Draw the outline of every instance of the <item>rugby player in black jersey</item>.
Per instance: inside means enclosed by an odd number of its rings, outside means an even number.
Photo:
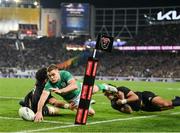
[[[122,86],[118,87],[117,88],[117,92],[104,91],[105,97],[106,95],[111,102],[111,104],[112,108],[124,113],[131,113],[134,111],[141,111],[139,110],[152,112],[155,111],[160,111],[169,109],[173,109],[176,106],[180,106],[180,97],[178,96],[174,97],[176,98],[172,100],[167,100],[161,97],[150,91],[136,92],[133,91],[126,87]]]

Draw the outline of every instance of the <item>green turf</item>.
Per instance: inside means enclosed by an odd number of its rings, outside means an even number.
[[[120,113],[110,107],[110,104],[106,97],[100,92],[92,96],[94,100],[95,98],[96,104],[92,106],[96,111],[96,115],[93,117],[88,117],[87,125],[78,126],[74,125],[75,113],[69,110],[64,110],[62,109],[59,116],[49,117],[43,117],[47,122],[37,123],[25,121],[19,118],[18,114],[18,110],[20,106],[18,104],[18,98],[22,97],[33,87],[34,81],[31,79],[0,79],[0,132],[10,132],[31,131],[54,132],[180,132],[180,107],[170,110],[162,112],[135,112],[131,115]],[[174,83],[152,82],[141,82],[107,81],[103,82],[110,83],[118,86],[123,85],[129,87],[133,90],[137,90],[141,91],[144,90],[148,90],[152,91],[161,96],[167,99],[172,99],[176,95],[180,95],[180,83]],[[96,81],[98,82],[102,82],[104,81]],[[4,98],[8,96],[10,98]]]

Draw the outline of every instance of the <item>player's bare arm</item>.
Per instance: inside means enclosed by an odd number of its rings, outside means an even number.
[[[52,88],[52,91],[56,93],[62,94],[63,93],[67,93],[74,90],[78,89],[78,87],[76,83],[76,80],[75,79],[71,79],[68,83],[69,85],[62,89],[54,88]]]
[[[38,103],[37,113],[35,115],[34,122],[41,122],[43,120],[42,109],[45,103],[45,102],[47,99],[50,93],[50,92],[43,90],[42,94],[41,95],[40,99]]]
[[[119,105],[124,104],[131,102],[137,101],[139,99],[137,95],[132,91],[131,91],[127,94],[127,98],[125,99],[119,99],[115,102]]]
[[[127,101],[129,102],[133,102],[139,100],[139,97],[132,91],[130,91],[127,95]]]

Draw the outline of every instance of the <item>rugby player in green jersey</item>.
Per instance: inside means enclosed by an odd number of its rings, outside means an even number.
[[[70,72],[63,70],[59,70],[57,66],[55,65],[50,65],[47,69],[48,80],[45,85],[44,89],[41,95],[40,99],[38,103],[37,112],[35,116],[35,122],[39,122],[43,120],[42,109],[50,93],[50,92],[54,92],[62,97],[63,97],[63,99],[75,107],[73,108],[77,110],[79,102],[81,93],[82,85],[82,83],[78,81],[74,78]],[[96,84],[98,85],[94,85],[93,92],[94,93],[98,91],[109,90],[113,91],[117,91],[118,90],[114,87],[106,84]],[[89,111],[89,115],[94,115],[95,113],[94,108],[93,110],[90,106]]]
[[[47,74],[47,67],[46,69],[45,67],[38,70],[35,75],[36,82],[34,88],[29,92],[28,93],[23,100],[20,100],[19,104],[24,107],[27,107],[31,109],[35,113],[37,112],[37,108],[38,102],[43,91],[47,80],[48,79]],[[59,114],[59,108],[71,109],[72,106],[72,108],[74,107],[65,102],[57,100],[57,99],[50,94],[49,95],[46,101],[42,110],[42,112],[44,116],[51,115],[55,115]],[[53,106],[48,106],[47,104],[51,104]]]

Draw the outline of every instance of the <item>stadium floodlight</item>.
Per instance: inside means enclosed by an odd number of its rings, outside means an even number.
[[[14,2],[19,3],[21,1],[19,0],[14,0]]]
[[[118,38],[117,41],[118,42],[122,41]]]
[[[38,2],[36,1],[33,3],[36,7],[38,4]]]

